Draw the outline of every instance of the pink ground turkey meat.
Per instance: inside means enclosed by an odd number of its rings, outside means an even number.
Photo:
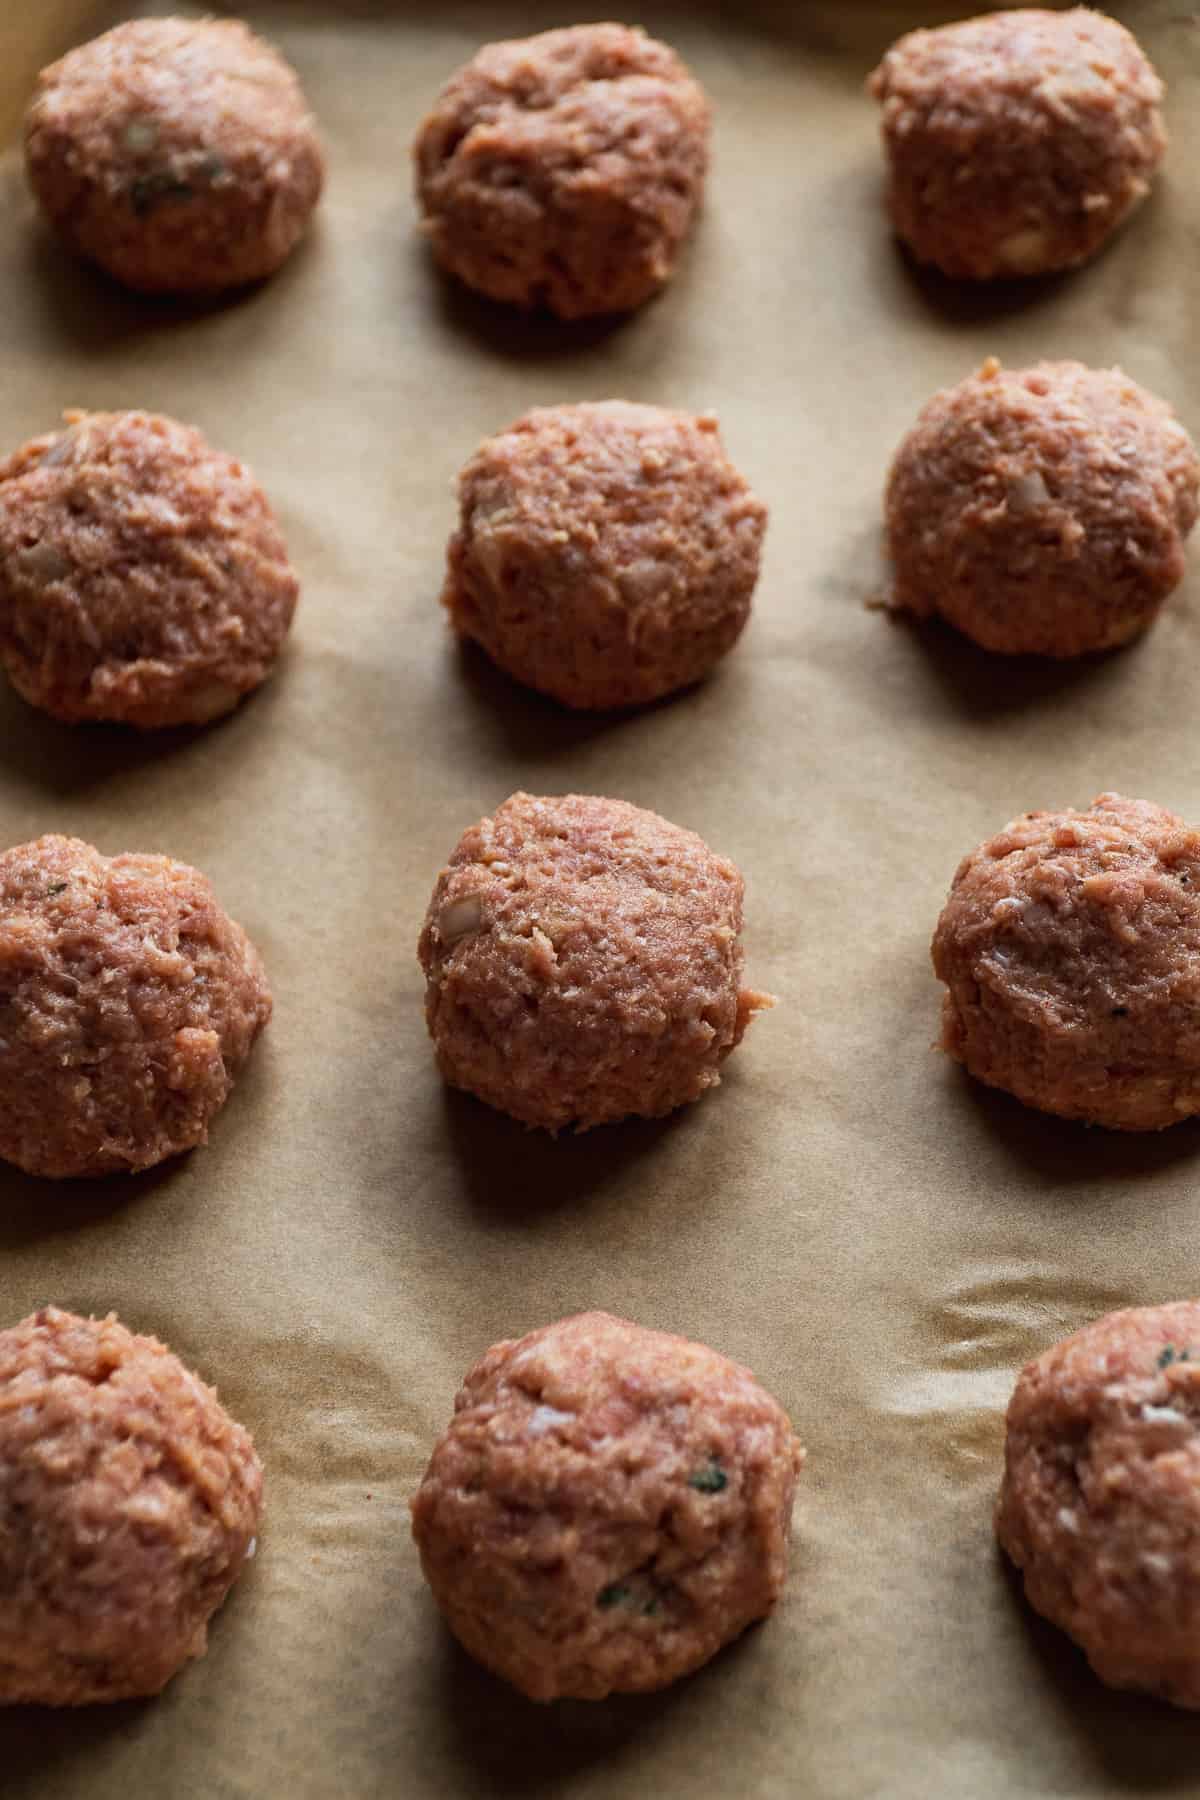
[[[245,934],[220,907],[207,880],[193,868],[162,856],[126,854],[108,858],[80,840],[49,836],[0,855],[0,1155],[35,1176],[74,1177],[136,1171],[203,1143],[272,1008],[261,960]]]
[[[1158,1130],[1200,1112],[1200,833],[1157,805],[1105,793],[1088,810],[1024,814],[963,859],[931,945],[934,969],[948,989],[943,1006],[942,1047],[976,1078],[1046,1112],[1122,1130]]]
[[[945,26],[911,32],[894,44],[870,79],[869,89],[881,105],[883,140],[890,167],[890,209],[895,230],[920,262],[935,265],[949,276],[981,279],[1042,274],[1076,266],[1095,254],[1146,195],[1167,144],[1160,108],[1164,87],[1132,35],[1116,21],[1082,7],[1062,12],[1036,9],[994,12]]]
[[[629,803],[590,795],[536,798],[520,792],[465,833],[437,882],[420,938],[419,958],[426,977],[426,1016],[444,1078],[531,1127],[581,1129],[633,1115],[657,1117],[698,1098],[720,1080],[720,1068],[756,1012],[773,1004],[770,996],[742,987],[742,877],[732,863],[714,854],[699,837]]]
[[[155,1339],[132,1334],[112,1315],[97,1321],[48,1307],[0,1335],[0,1704],[82,1705],[156,1694],[187,1662],[205,1654],[208,1623],[254,1551],[262,1504],[262,1470],[249,1434],[223,1409],[216,1394]]]
[[[476,641],[507,673],[571,707],[603,709],[649,702],[700,679],[734,646],[746,623],[758,572],[767,511],[724,453],[715,417],[613,401],[537,409],[482,445],[459,476],[460,526],[450,541],[443,602],[458,633]]]
[[[1023,1575],[1028,1603],[1078,1642],[1098,1676],[1112,1686],[1148,1691],[1183,1707],[1200,1710],[1200,1301],[1190,1300],[1111,1313],[1065,1339],[1024,1368],[1008,1408],[1005,1472],[996,1515],[998,1540]]]
[[[886,494],[887,538],[894,571],[893,607],[921,617],[938,614],[987,650],[1064,658],[1123,645],[1148,627],[1185,573],[1185,543],[1200,510],[1200,460],[1186,431],[1169,407],[1116,369],[1098,371],[1067,360],[1011,372],[990,359],[974,376],[932,398],[894,458]]]
[[[68,413],[66,429],[33,440],[0,464],[0,661],[23,698],[65,722],[115,721],[145,729],[206,722],[230,710],[270,675],[291,625],[299,590],[279,527],[263,492],[245,465],[211,447],[198,431],[157,415],[128,412],[108,414]]]
[[[493,1346],[468,1375],[413,1503],[413,1528],[425,1574],[450,1627],[471,1654],[535,1701],[660,1689],[702,1665],[754,1621],[770,1613],[784,1588],[794,1488],[804,1455],[784,1411],[745,1369],[703,1345],[603,1314],[589,1312]]]
[[[133,20],[72,51],[41,73],[26,117],[25,144],[29,183],[49,220],[70,248],[131,288],[151,293],[210,293],[258,280],[278,270],[302,237],[323,187],[323,153],[296,76],[281,56],[237,20]]]
[[[709,107],[706,96],[672,49],[625,25],[606,23],[549,31],[528,39],[488,44],[450,80],[417,135],[414,147],[417,195],[432,252],[444,269],[487,296],[525,308],[546,308],[566,319],[633,310],[669,280],[700,201],[708,163]]]

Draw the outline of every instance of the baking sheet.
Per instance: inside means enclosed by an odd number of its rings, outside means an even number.
[[[427,100],[479,41],[565,22],[562,7],[446,0],[436,8],[262,0],[243,12],[296,62],[328,139],[331,179],[316,232],[278,279],[238,302],[199,310],[130,299],[70,261],[37,229],[14,148],[0,160],[0,437],[14,446],[73,406],[158,408],[195,423],[254,467],[279,509],[304,586],[293,644],[276,680],[225,724],[151,739],[57,726],[0,691],[0,838],[7,845],[52,829],[195,861],[265,953],[277,1015],[205,1151],[138,1180],[61,1186],[0,1174],[0,1321],[52,1300],[157,1333],[209,1378],[258,1438],[270,1505],[259,1556],[214,1624],[209,1655],[154,1701],[60,1716],[23,1709],[0,1715],[0,1787],[6,1797],[646,1796],[1099,1795],[1196,1792],[1200,1720],[1099,1688],[1065,1640],[1027,1615],[991,1544],[1004,1406],[1017,1367],[1051,1341],[1108,1307],[1195,1294],[1200,1128],[1126,1139],[1042,1119],[973,1086],[931,1051],[939,1006],[926,946],[958,856],[1018,811],[1120,789],[1199,818],[1200,557],[1152,635],[1128,652],[1066,669],[993,661],[939,628],[916,630],[867,609],[882,584],[877,525],[886,459],[929,392],[995,355],[1119,361],[1200,428],[1200,14],[1184,0],[1117,7],[1171,82],[1169,169],[1149,204],[1098,263],[1068,279],[974,293],[910,271],[881,219],[876,118],[861,81],[897,33],[964,9],[877,4],[645,7],[642,21],[678,45],[713,94],[718,121],[710,204],[684,268],[663,298],[618,328],[516,321],[439,283],[414,236],[406,144]],[[699,1675],[661,1696],[537,1709],[474,1668],[440,1627],[407,1532],[407,1503],[466,1366],[492,1340],[593,1305],[698,1337],[748,1363],[787,1406],[810,1453],[797,1504],[793,1569],[781,1611]],[[623,795],[698,830],[746,872],[748,976],[783,1002],[755,1025],[719,1092],[675,1119],[549,1142],[440,1087],[424,1032],[414,943],[431,882],[462,828],[517,788]],[[455,471],[480,438],[537,402],[618,396],[719,411],[729,449],[773,509],[763,578],[744,644],[706,686],[634,718],[574,718],[521,691],[451,644],[436,603]],[[0,126],[12,141],[35,66],[133,10],[62,0],[0,11]]]

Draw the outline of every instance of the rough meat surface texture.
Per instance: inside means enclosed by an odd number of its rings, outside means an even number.
[[[774,1606],[784,1587],[794,1486],[804,1457],[785,1413],[745,1369],[704,1346],[597,1312],[577,1316],[492,1347],[469,1373],[413,1503],[413,1527],[426,1577],[452,1629],[469,1652],[534,1700],[603,1698],[610,1693],[658,1689],[693,1671]]]
[[[1008,1409],[1005,1473],[995,1519],[999,1541],[1022,1573],[1029,1604],[1076,1639],[1099,1677],[1112,1686],[1145,1690],[1185,1707],[1200,1709],[1200,1301],[1191,1300],[1111,1313],[1063,1341],[1024,1368]]]
[[[942,1046],[976,1077],[1041,1110],[1117,1129],[1156,1130],[1200,1112],[1200,833],[1154,804],[1105,793],[1086,811],[1026,813],[963,860],[934,935],[933,967],[948,989],[943,1008]]]
[[[753,1013],[773,1003],[770,997],[741,987],[743,879],[732,863],[715,855],[699,837],[627,802],[586,795],[536,798],[520,792],[465,833],[437,881],[420,938],[419,958],[427,979],[426,1016],[444,1078],[528,1125],[555,1130],[574,1124],[581,1129],[632,1115],[664,1115],[718,1084],[720,1064],[739,1042]]]
[[[319,198],[324,174],[322,151],[296,76],[288,64],[239,21],[162,19],[129,22],[74,50],[41,73],[26,117],[25,146],[30,185],[48,218],[69,246],[131,288],[148,292],[205,293],[242,285],[273,274],[295,247]]]
[[[52,835],[0,855],[0,1155],[36,1176],[86,1176],[141,1169],[207,1141],[209,1123],[225,1102],[256,1037],[270,1016],[271,1000],[260,958],[243,932],[222,910],[207,880],[194,869],[163,856],[124,854],[109,859],[79,840]]]
[[[890,167],[890,209],[895,230],[920,262],[934,264],[950,276],[981,279],[1042,274],[1075,266],[1095,254],[1145,196],[1168,142],[1159,110],[1164,87],[1133,37],[1122,25],[1094,11],[1077,8],[1064,12],[1034,9],[995,12],[939,28],[916,30],[896,42],[868,82],[881,107],[883,139]]]
[[[457,632],[476,641],[509,674],[575,708],[604,708],[647,702],[700,679],[732,647],[747,622],[767,513],[724,453],[715,419],[620,401],[537,409],[482,446],[459,476],[461,526],[450,541],[444,601]]]
[[[552,30],[531,38],[488,44],[451,79],[418,132],[414,147],[417,195],[435,257],[450,273],[492,298],[528,308],[546,307],[566,319],[635,309],[671,276],[699,202],[708,162],[709,106],[705,95],[672,49],[634,29],[609,23]]]
[[[249,1434],[229,1417],[214,1392],[154,1338],[133,1335],[113,1317],[86,1320],[51,1306],[0,1335],[0,1703],[77,1705],[156,1694],[188,1661],[205,1653],[208,1623],[251,1555],[262,1507],[262,1471]]]
[[[229,710],[269,675],[289,629],[299,592],[282,537],[264,493],[243,464],[209,446],[199,432],[165,418],[130,411],[116,414],[68,414],[67,429],[34,440],[0,463],[0,660],[23,698],[67,722],[109,720],[146,728],[205,722]]]
[[[1185,571],[1185,543],[1200,506],[1200,462],[1189,437],[1170,408],[1116,370],[1093,370],[1074,362],[1043,363],[1024,371],[1006,371],[990,360],[975,375],[930,400],[893,461],[886,498],[887,533],[894,570],[893,606],[924,617],[936,612],[988,650],[1065,657],[1121,645],[1148,627]]]

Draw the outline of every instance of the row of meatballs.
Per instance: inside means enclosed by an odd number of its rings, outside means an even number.
[[[785,1586],[794,1488],[805,1457],[785,1412],[744,1367],[693,1341],[592,1312],[493,1345],[468,1373],[412,1503],[412,1526],[425,1576],[450,1627],[469,1653],[535,1701],[655,1690],[693,1671],[774,1607]],[[0,1335],[0,1702],[74,1705],[154,1694],[206,1647],[209,1621],[257,1548],[264,1476],[251,1439],[208,1387],[157,1340],[132,1334],[113,1316],[89,1320],[49,1306]],[[1200,1301],[1111,1313],[1056,1345],[1022,1370],[1008,1409],[1004,1472],[994,1526],[1036,1609],[1075,1637],[1102,1679],[1200,1709]]]
[[[435,885],[419,940],[428,1024],[444,1079],[532,1128],[585,1129],[633,1116],[661,1117],[718,1085],[723,1063],[773,996],[744,984],[742,875],[698,836],[626,801],[577,794],[543,799],[520,793],[466,831]],[[203,1143],[272,1008],[261,958],[196,870],[162,855],[103,855],[82,841],[51,835],[0,855],[0,1155],[33,1175],[77,1178],[143,1169]],[[1051,1114],[1123,1130],[1156,1130],[1200,1113],[1200,833],[1158,806],[1105,793],[1087,811],[1030,812],[972,852],[959,867],[932,942],[934,969],[945,986],[942,1046],[975,1077]]]
[[[537,409],[482,444],[458,477],[460,523],[450,540],[442,599],[457,635],[478,644],[510,676],[572,708],[613,709],[645,704],[699,681],[735,646],[748,620],[766,526],[766,509],[726,454],[713,416],[612,401]],[[23,698],[65,721],[114,720],[144,728],[207,722],[229,711],[271,673],[293,620],[299,586],[269,502],[245,464],[212,448],[198,431],[157,415],[68,413],[63,428],[33,440],[0,463],[0,661]],[[1185,541],[1200,511],[1200,457],[1172,410],[1122,374],[1059,361],[1012,372],[989,360],[974,376],[932,398],[896,454],[886,488],[886,525],[894,576],[888,604],[922,618],[937,613],[991,651],[1065,657],[1116,647],[1145,630],[1185,572]]]
[[[672,48],[623,25],[603,22],[487,45],[448,81],[412,146],[418,202],[433,255],[450,274],[495,300],[573,318],[633,310],[670,278],[701,200],[709,162],[711,102]],[[43,71],[27,113],[25,141],[29,181],[47,217],[73,249],[134,289],[155,292],[219,292],[274,273],[302,237],[324,185],[324,153],[296,75],[282,58],[238,21],[154,19],[123,24]],[[1080,9],[1004,11],[905,36],[889,51],[867,85],[881,105],[894,229],[918,260],[971,280],[1033,275],[1076,266],[1095,254],[1145,196],[1166,149],[1161,82],[1130,32],[1103,14]]]

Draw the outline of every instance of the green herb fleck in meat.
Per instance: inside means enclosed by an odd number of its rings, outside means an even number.
[[[597,1600],[598,1607],[606,1610],[618,1605],[627,1603],[632,1597],[630,1588],[621,1582],[615,1582],[608,1585],[600,1591]]]
[[[135,153],[141,153],[152,150],[156,147],[158,140],[158,126],[153,120],[137,118],[129,121],[124,132],[124,142],[125,148]]]
[[[693,1473],[688,1479],[688,1485],[699,1492],[707,1494],[716,1494],[724,1490],[728,1484],[728,1477],[715,1457],[708,1466]]]
[[[66,880],[61,880],[51,884],[47,891],[47,898],[55,897],[64,892],[67,888],[69,884]]]
[[[1189,1360],[1191,1353],[1190,1345],[1176,1351],[1174,1344],[1167,1344],[1157,1357],[1157,1367],[1164,1370],[1175,1361],[1184,1362]]]
[[[187,183],[166,170],[136,177],[130,187],[130,198],[134,212],[140,217],[147,214],[163,201],[172,200],[191,200],[194,196],[194,189]]]

